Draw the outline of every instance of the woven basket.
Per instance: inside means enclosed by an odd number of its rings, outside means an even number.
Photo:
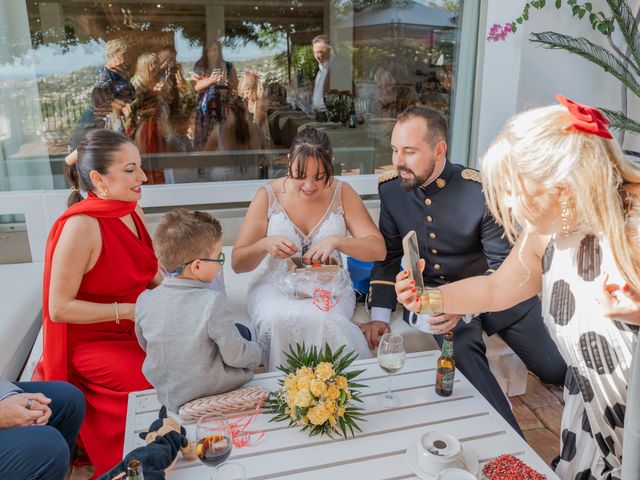
[[[244,387],[225,393],[193,400],[183,405],[178,412],[181,418],[185,420],[196,420],[204,416],[213,414],[228,415],[253,410],[266,393],[261,387]]]

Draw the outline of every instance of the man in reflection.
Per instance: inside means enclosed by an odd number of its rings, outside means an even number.
[[[329,35],[322,34],[315,37],[312,41],[312,45],[314,57],[318,63],[319,69],[315,78],[312,99],[312,106],[317,121],[327,121],[327,110],[324,99],[325,95],[331,90],[355,92],[355,88],[351,78],[351,69],[349,63],[343,58],[335,54],[331,46]],[[329,73],[332,69],[334,74]]]
[[[312,107],[318,121],[326,121],[326,107],[324,101],[324,96],[329,90],[329,69],[332,53],[329,36],[327,35],[318,35],[312,41],[312,45],[314,57],[318,63],[319,69],[315,78],[312,99]]]

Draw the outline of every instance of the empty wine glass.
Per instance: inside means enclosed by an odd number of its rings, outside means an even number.
[[[404,365],[406,355],[403,337],[399,335],[391,333],[387,333],[382,336],[377,351],[377,360],[380,367],[387,373],[388,379],[388,385],[387,392],[382,394],[378,398],[378,402],[383,406],[389,408],[399,406],[401,402],[399,397],[391,392],[391,375],[402,369]]]
[[[197,424],[196,431],[196,452],[199,459],[206,465],[215,468],[212,474],[212,480],[243,480],[245,476],[244,468],[240,465],[235,463],[231,464],[223,464],[230,455],[233,447],[232,436],[229,424],[225,416],[218,415],[211,415],[200,418]]]

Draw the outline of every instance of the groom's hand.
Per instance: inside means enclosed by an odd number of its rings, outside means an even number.
[[[370,349],[375,350],[379,343],[381,336],[390,331],[388,324],[382,321],[371,320],[372,321],[360,325],[360,329],[364,335]]]

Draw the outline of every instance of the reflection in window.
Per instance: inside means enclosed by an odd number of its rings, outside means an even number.
[[[0,38],[4,39],[0,54],[0,162],[14,161],[12,175],[23,178],[46,172],[53,186],[62,188],[62,162],[88,128],[107,128],[128,136],[140,148],[150,183],[192,182],[275,177],[284,174],[284,156],[297,132],[306,125],[324,127],[334,144],[338,174],[380,173],[392,168],[389,141],[396,114],[417,101],[449,114],[455,85],[455,61],[458,48],[460,4],[453,0],[342,0],[164,1],[26,1],[21,7],[0,5]],[[2,189],[15,189],[16,183],[1,181]]]

